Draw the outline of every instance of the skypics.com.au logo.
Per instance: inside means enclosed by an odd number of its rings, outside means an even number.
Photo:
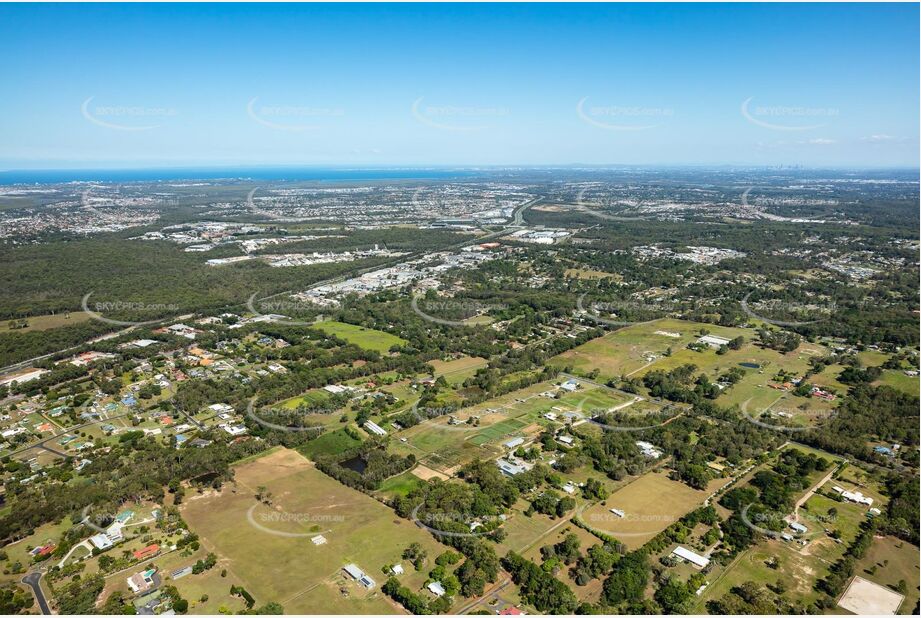
[[[98,126],[113,130],[134,132],[147,131],[158,128],[161,124],[157,121],[176,116],[177,112],[174,108],[158,107],[114,105],[106,106],[90,106],[95,97],[91,96],[84,100],[81,106],[81,113],[86,120]],[[150,124],[153,120],[157,124]]]
[[[81,307],[92,319],[109,324],[119,326],[138,326],[158,324],[167,318],[160,317],[148,320],[120,320],[107,317],[102,313],[142,314],[148,313],[160,316],[171,313],[177,313],[180,309],[179,305],[171,303],[145,303],[136,301],[113,300],[96,302],[90,305],[89,301],[94,292],[90,291],[83,296],[81,302]]]
[[[461,327],[474,325],[466,321],[477,316],[484,315],[491,311],[498,311],[507,310],[509,306],[503,303],[484,303],[476,300],[444,299],[430,300],[419,294],[414,294],[411,300],[411,309],[424,320],[437,324]],[[461,320],[436,317],[437,313],[458,313],[469,316]]]
[[[841,111],[836,108],[796,106],[779,105],[775,106],[751,106],[755,97],[750,97],[741,103],[740,111],[743,117],[752,124],[777,131],[805,131],[817,129],[825,126],[828,120],[839,116]]]
[[[445,131],[462,132],[481,131],[491,127],[490,121],[500,118],[508,117],[510,113],[507,108],[491,106],[427,105],[423,105],[424,97],[420,97],[412,103],[410,110],[412,116],[419,122],[425,125]]]
[[[576,106],[576,113],[582,121],[592,126],[610,131],[640,131],[652,129],[658,127],[663,119],[671,119],[674,115],[674,110],[670,108],[616,105],[598,106],[587,106],[588,95],[579,100]]]

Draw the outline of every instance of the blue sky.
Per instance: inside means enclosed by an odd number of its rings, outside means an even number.
[[[757,5],[551,4],[129,5],[4,5],[0,5],[0,80],[0,168],[20,168],[281,165],[350,165],[373,166],[598,164],[731,164],[829,166],[918,166],[919,119],[919,8],[917,4],[761,4]]]

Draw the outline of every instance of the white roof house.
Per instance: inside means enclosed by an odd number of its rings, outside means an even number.
[[[247,428],[242,426],[238,426],[226,424],[222,424],[218,426],[231,436],[236,436],[241,435],[247,433]]]
[[[719,348],[723,346],[728,344],[730,340],[726,338],[713,335],[706,335],[700,337],[697,342],[701,344],[705,344],[711,347],[715,348]]]
[[[370,432],[380,436],[384,436],[388,433],[385,430],[375,423],[369,420],[365,422],[364,427]]]
[[[98,549],[103,550],[107,549],[113,546],[112,540],[105,534],[100,533],[93,536],[89,539],[92,544]]]
[[[513,476],[526,471],[530,468],[523,464],[516,464],[504,459],[499,459],[496,463],[502,473],[508,476]]]
[[[710,562],[709,558],[700,555],[682,546],[678,546],[673,550],[672,554],[689,562],[701,568],[706,567]]]
[[[122,540],[123,536],[122,529],[125,524],[120,521],[114,521],[106,530],[106,535],[111,541],[116,542]]]
[[[428,590],[429,590],[434,594],[439,597],[443,596],[446,592],[443,586],[440,582],[430,582],[427,586]]]
[[[577,380],[570,379],[560,385],[560,388],[569,392],[573,392],[577,389],[579,384]]]
[[[643,441],[636,441],[635,444],[640,449],[644,456],[650,458],[654,459],[658,459],[662,455],[662,451],[649,442]]]
[[[360,569],[354,564],[348,564],[343,567],[344,571],[354,579],[358,580],[364,576],[364,572]]]
[[[859,491],[852,492],[850,491],[844,491],[840,493],[842,498],[851,502],[872,506],[874,499],[870,497],[864,495]]]
[[[508,441],[504,445],[505,447],[510,449],[515,448],[521,445],[525,442],[525,439],[521,437],[518,437]]]

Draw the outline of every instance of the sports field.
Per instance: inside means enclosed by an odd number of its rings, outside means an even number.
[[[337,337],[365,349],[377,351],[386,354],[393,345],[401,346],[407,343],[404,339],[384,332],[336,321],[314,323],[310,328],[321,330],[326,333]]]
[[[717,479],[708,491],[695,490],[682,483],[670,480],[664,472],[649,472],[609,496],[606,501],[587,508],[581,513],[581,520],[596,530],[612,535],[632,550],[640,547],[654,536],[703,503],[709,493],[725,483],[728,479]],[[620,517],[609,510],[613,508],[622,510],[625,517]]]
[[[372,498],[339,483],[316,470],[310,462],[293,450],[277,449],[267,456],[251,460],[235,468],[235,485],[226,486],[222,492],[187,498],[182,507],[183,517],[200,537],[205,547],[227,561],[228,567],[260,604],[272,601],[280,602],[288,613],[327,614],[394,613],[398,608],[379,590],[385,579],[381,568],[388,564],[399,562],[402,551],[413,541],[422,544],[432,558],[444,550],[433,537],[410,522],[397,517],[390,509]],[[342,566],[354,563],[378,583],[370,592],[343,574]],[[407,568],[400,581],[414,590],[419,590],[426,575]],[[272,494],[270,507],[254,498],[258,486],[264,486]],[[318,546],[310,539],[321,534],[327,542]]]

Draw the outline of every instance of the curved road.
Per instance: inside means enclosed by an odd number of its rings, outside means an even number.
[[[47,602],[40,584],[40,580],[43,574],[40,572],[30,572],[20,581],[30,587],[36,600],[38,603],[41,613],[45,615],[51,615],[52,612]]]

